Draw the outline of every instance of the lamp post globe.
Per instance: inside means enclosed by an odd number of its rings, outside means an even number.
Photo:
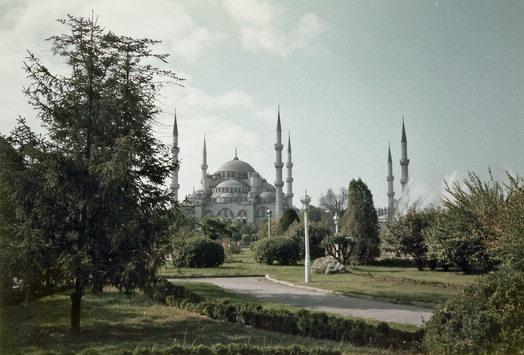
[[[305,240],[305,282],[307,283],[311,281],[311,266],[310,257],[309,244],[308,223],[307,214],[308,206],[311,200],[311,198],[307,194],[306,190],[305,193],[300,199],[303,205],[304,216]]]

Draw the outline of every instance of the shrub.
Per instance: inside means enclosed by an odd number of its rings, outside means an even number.
[[[263,239],[255,243],[252,249],[254,259],[257,263],[271,265],[276,261],[281,265],[289,265],[296,264],[300,257],[298,245],[293,239],[284,237],[272,237]]]
[[[359,345],[370,344],[384,348],[416,349],[425,333],[423,329],[417,332],[408,332],[390,328],[384,321],[375,326],[360,320],[352,320],[320,312],[313,312],[304,309],[294,312],[283,309],[270,310],[264,309],[259,303],[235,304],[225,300],[220,303],[209,301],[203,301],[199,296],[188,291],[181,286],[175,286],[164,279],[160,279],[144,288],[144,292],[150,297],[165,301],[169,305],[195,312],[223,321],[236,322],[257,328],[289,334],[339,341],[346,341]],[[514,326],[519,324],[517,319],[522,315],[518,312],[513,321]],[[514,339],[508,337],[504,339]]]
[[[524,325],[522,321],[524,317],[524,276],[521,272],[509,270],[496,272],[480,278],[474,283],[468,286],[462,294],[450,299],[438,307],[426,325],[426,334],[423,341],[423,347],[431,354],[506,354],[515,353],[519,350],[524,349]]]
[[[188,240],[182,249],[182,263],[183,267],[196,268],[210,268],[217,267],[223,264],[225,260],[224,248],[217,242],[205,237],[196,237]]]
[[[312,272],[316,274],[331,274],[346,273],[346,267],[331,257],[325,257],[323,258],[319,258],[314,260],[312,267]]]
[[[292,224],[294,221],[300,222],[300,220],[297,213],[296,212],[293,208],[287,208],[283,213],[279,220],[278,225],[277,234],[280,235],[284,235],[287,230]]]
[[[332,234],[331,230],[326,223],[320,222],[312,222],[308,224],[308,234],[310,250],[310,258],[313,260],[317,258],[325,256],[326,252],[324,247],[321,244],[325,238]],[[303,222],[299,223],[295,221],[288,229],[285,236],[295,240],[299,244],[298,249],[300,252],[300,258],[303,259],[305,252],[305,228]]]

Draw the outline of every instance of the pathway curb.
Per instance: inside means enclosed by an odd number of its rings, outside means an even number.
[[[421,307],[423,308],[434,309],[438,304],[414,301],[406,302],[401,302],[397,299],[350,293],[343,293],[338,291],[328,290],[306,286],[298,285],[292,283],[271,278],[268,274],[252,274],[250,275],[202,275],[182,276],[178,275],[174,276],[162,275],[158,276],[159,278],[174,279],[193,279],[216,278],[231,278],[254,277],[262,277],[272,282],[294,288],[327,294],[332,294],[357,298],[375,301],[380,301],[393,304],[403,304]]]
[[[298,285],[289,282],[278,280],[272,278],[266,273],[265,278],[269,281],[279,284],[304,290],[322,293],[329,294],[333,294],[369,300],[378,301],[395,304],[404,304],[398,301],[397,299],[358,294],[348,293],[345,294],[341,292],[337,291],[328,290],[306,286]],[[438,304],[413,301],[411,301],[407,304],[424,308],[434,309]]]

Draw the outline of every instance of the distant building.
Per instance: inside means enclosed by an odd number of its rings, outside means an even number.
[[[292,164],[290,138],[288,138],[287,157],[287,164],[286,193],[283,192],[284,182],[282,177],[283,173],[282,149],[280,110],[277,118],[276,141],[275,145],[276,157],[275,167],[276,171],[276,179],[273,185],[269,183],[248,163],[239,159],[236,151],[233,159],[223,164],[212,174],[208,174],[206,139],[203,144],[201,188],[187,197],[188,205],[184,208],[200,220],[209,215],[220,216],[227,220],[248,223],[255,223],[268,217],[266,212],[271,211],[272,218],[279,218],[285,209],[293,206],[292,178]],[[177,159],[178,149],[178,129],[175,115],[175,126],[173,132],[173,159]],[[177,197],[178,187],[178,168],[173,174],[172,190]]]

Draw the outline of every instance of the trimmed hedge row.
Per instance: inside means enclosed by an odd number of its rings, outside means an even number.
[[[226,300],[218,303],[207,300],[203,300],[198,296],[188,291],[182,286],[173,285],[166,280],[160,280],[154,285],[155,292],[147,294],[155,299],[168,305],[199,313],[220,321],[234,322],[244,325],[252,326],[256,328],[288,334],[337,341],[345,341],[359,346],[368,345],[384,348],[403,349],[419,349],[424,333],[423,329],[416,332],[408,332],[390,328],[388,324],[384,322],[374,325],[367,323],[362,320],[353,320],[321,312],[311,312],[304,309],[294,312],[282,309],[275,310],[265,309],[259,304],[255,303],[241,304],[234,304]],[[165,292],[163,296],[158,296],[160,292]]]
[[[247,344],[232,343],[227,345],[217,344],[210,347],[201,345],[197,346],[187,346],[175,345],[168,348],[151,350],[146,348],[138,348],[131,351],[125,350],[118,352],[111,352],[112,355],[341,355],[340,351],[335,351],[316,347],[311,349],[307,349],[303,347],[295,345],[288,347],[259,347]],[[79,353],[82,355],[104,355],[108,352],[89,349]],[[53,355],[53,352],[45,354]]]

